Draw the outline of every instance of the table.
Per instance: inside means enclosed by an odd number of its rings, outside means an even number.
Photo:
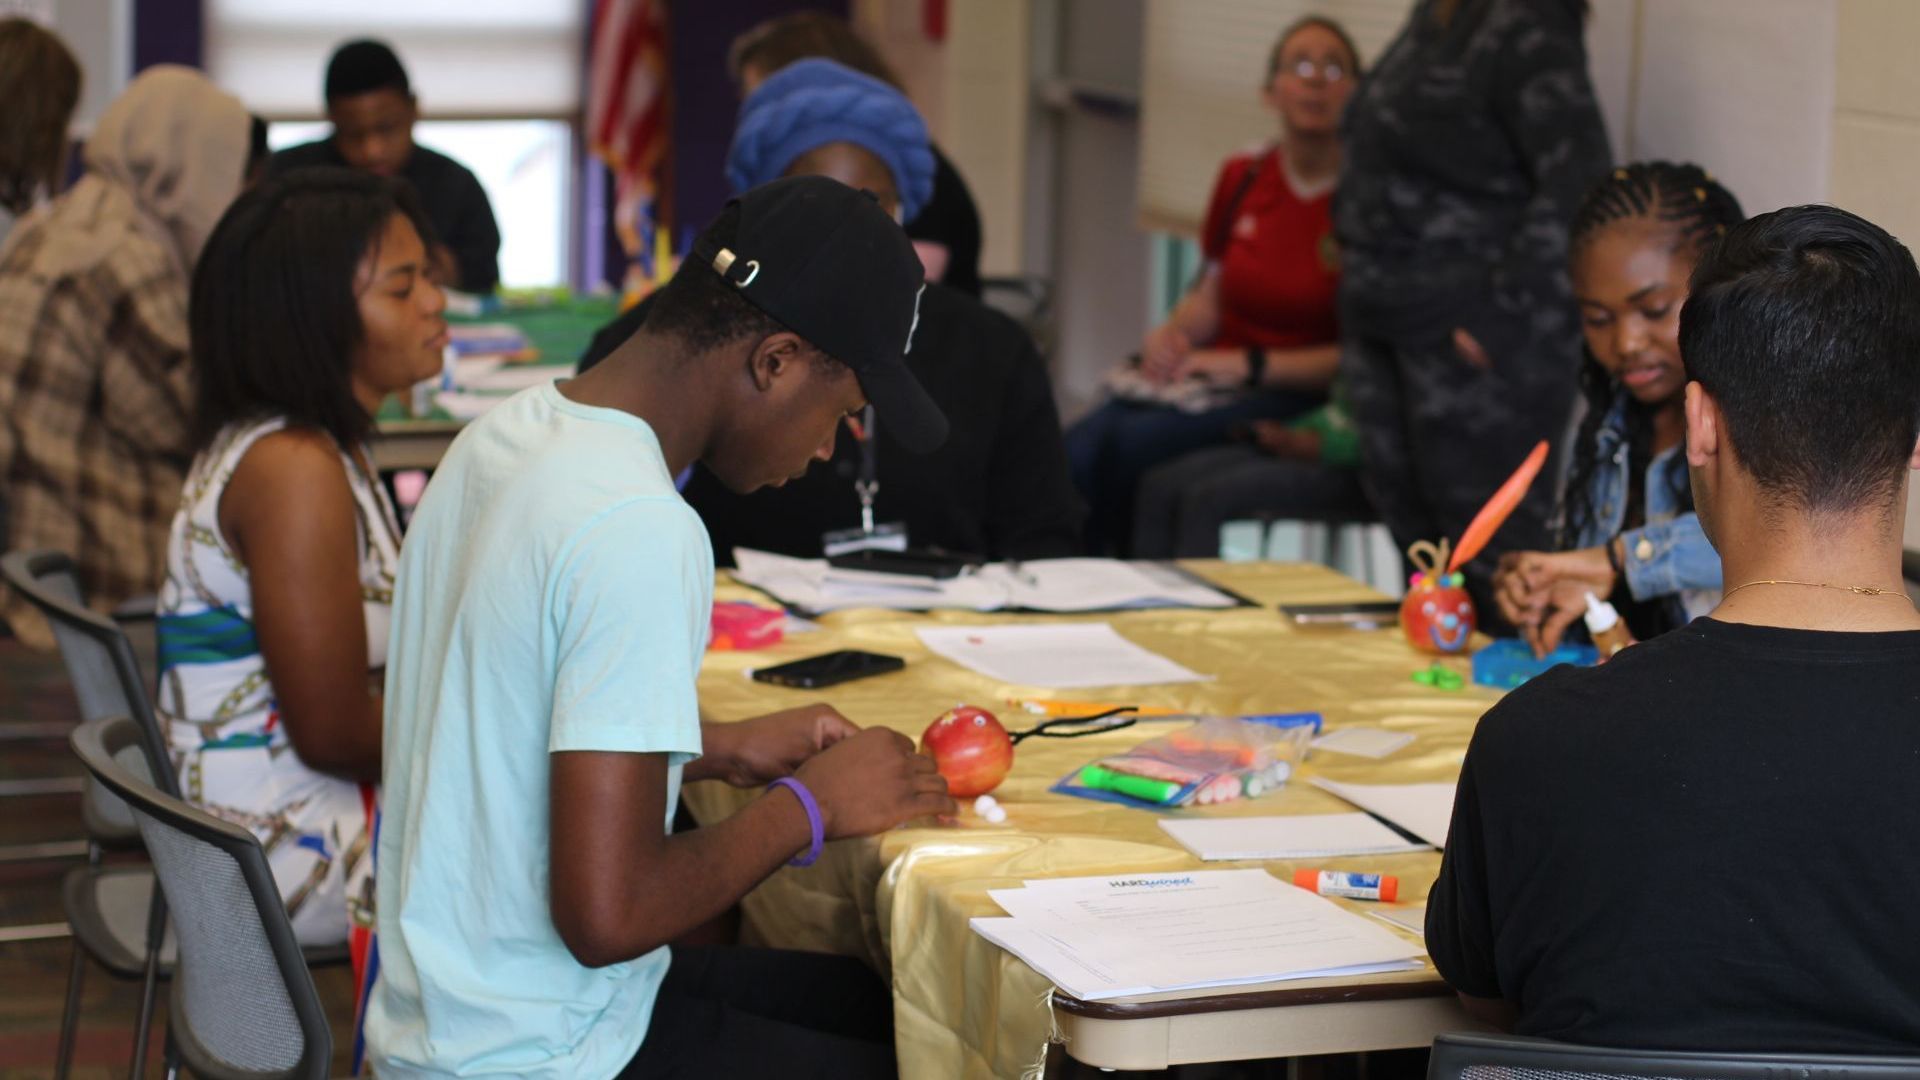
[[[1040,1061],[1055,1030],[1076,1059],[1099,1066],[1145,1068],[1190,1061],[1383,1049],[1426,1044],[1437,1031],[1475,1027],[1431,970],[1092,1003],[1050,996],[1047,980],[969,930],[970,917],[1001,913],[986,892],[1038,877],[1196,868],[1203,865],[1167,837],[1150,812],[1049,794],[1045,788],[1079,764],[1147,737],[1136,729],[1071,740],[1032,739],[1020,744],[1014,772],[996,794],[1010,815],[1004,826],[986,825],[968,811],[956,825],[905,827],[876,838],[831,843],[815,867],[780,871],[742,901],[748,942],[864,956],[893,980],[898,1054],[903,1077],[1017,1077]],[[1296,631],[1272,610],[1277,602],[1322,603],[1380,598],[1368,588],[1324,568],[1310,565],[1192,561],[1182,565],[1262,605],[1221,612],[1153,611],[1103,615],[1124,635],[1217,681],[1119,691],[1027,692],[1022,696],[1123,701],[1229,714],[1318,710],[1332,727],[1361,724],[1411,732],[1417,741],[1383,762],[1320,753],[1277,795],[1193,813],[1321,813],[1351,808],[1302,780],[1313,775],[1363,782],[1450,780],[1456,777],[1473,724],[1498,695],[1479,686],[1452,692],[1415,685],[1409,674],[1426,663],[1395,631]],[[916,738],[939,713],[960,701],[989,707],[1019,728],[1003,701],[1012,690],[931,655],[912,633],[928,623],[991,623],[1015,618],[962,612],[921,615],[852,610],[825,618],[822,629],[759,652],[709,653],[700,680],[701,706],[711,720],[733,720],[817,700],[830,700],[859,725],[888,725]],[[745,670],[838,648],[860,648],[906,657],[905,671],[814,693],[752,683]],[[1437,852],[1325,861],[1329,867],[1397,873],[1409,902],[1421,901],[1438,868]],[[701,783],[684,790],[688,807],[702,823],[724,818],[757,793]],[[722,580],[719,598],[756,599],[759,594]],[[1210,865],[1267,865],[1288,878],[1296,863]]]
[[[499,311],[477,316],[448,316],[449,323],[507,323],[518,327],[539,351],[538,365],[554,367],[556,376],[570,372],[598,330],[618,316],[619,302],[612,297],[562,297],[534,303],[507,302]],[[409,416],[398,400],[389,398],[376,417],[376,433],[371,445],[376,467],[383,471],[434,468],[464,424],[436,406],[427,416]]]

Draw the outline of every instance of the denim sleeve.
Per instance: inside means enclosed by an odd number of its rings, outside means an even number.
[[[1719,589],[1723,583],[1720,558],[1705,536],[1696,513],[1688,512],[1667,521],[1622,533],[1623,567],[1631,595],[1638,600],[1648,600],[1692,589]]]

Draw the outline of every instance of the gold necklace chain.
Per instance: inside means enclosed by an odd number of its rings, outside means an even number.
[[[1867,585],[1842,585],[1820,582],[1813,582],[1779,579],[1768,579],[1749,582],[1723,592],[1722,596],[1723,600],[1744,589],[1764,585],[1771,586],[1786,585],[1832,589],[1863,596],[1893,596],[1908,600],[1904,590],[1896,590]]]

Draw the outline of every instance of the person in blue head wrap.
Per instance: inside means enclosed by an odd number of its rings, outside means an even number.
[[[915,218],[931,196],[935,166],[927,129],[915,106],[902,94],[884,82],[825,58],[800,59],[769,77],[744,101],[726,162],[726,175],[734,191],[742,191],[788,173],[795,162],[831,159],[847,172],[861,149],[878,160],[889,176],[898,220]],[[833,177],[849,183],[850,175]]]
[[[801,10],[765,20],[737,36],[729,47],[727,67],[743,98],[756,90],[763,81],[797,61],[815,57],[831,60],[904,91],[904,85],[883,57],[841,16],[825,11]],[[979,264],[982,241],[982,223],[975,202],[961,174],[934,143],[929,143],[934,165],[932,193],[915,211],[903,214],[904,226],[920,255],[928,280],[940,282],[979,299],[983,287]]]
[[[697,467],[682,492],[709,529],[716,558],[729,566],[736,546],[810,558],[823,555],[826,534],[859,529],[864,521],[859,479],[870,471],[873,522],[903,527],[909,544],[999,559],[1026,560],[1077,554],[1081,508],[1071,482],[1047,369],[1031,337],[1016,322],[955,289],[929,281],[923,294],[907,365],[950,421],[951,433],[942,447],[922,456],[907,451],[880,425],[847,424],[830,458],[784,486],[738,496]],[[787,175],[824,175],[868,192],[897,220],[909,219],[931,195],[935,165],[924,123],[909,99],[888,84],[827,59],[806,59],[787,65],[760,83],[743,104],[726,163],[727,180],[737,193]],[[622,346],[646,318],[650,305],[645,300],[598,333],[579,366],[584,371]]]

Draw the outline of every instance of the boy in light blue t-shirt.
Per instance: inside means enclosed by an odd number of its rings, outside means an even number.
[[[672,1075],[892,1076],[890,995],[852,959],[763,950],[669,946],[676,937],[725,910],[791,857],[810,862],[825,839],[874,834],[915,816],[954,812],[944,781],[906,737],[886,729],[858,730],[828,706],[806,707],[728,726],[701,723],[694,689],[709,621],[713,559],[702,524],[676,493],[672,477],[698,460],[735,491],[782,483],[831,453],[837,424],[871,402],[898,437],[924,449],[943,440],[947,423],[905,369],[923,276],[908,239],[869,196],[819,176],[765,184],[735,200],[705,233],[634,338],[589,374],[521,393],[469,427],[454,443],[419,507],[401,555],[386,683],[384,810],[377,855],[381,972],[366,1019],[371,1060],[382,1077],[505,1075],[555,1078]],[[681,783],[715,779],[744,786],[773,782],[766,794],[717,826],[672,835],[666,827]]]

